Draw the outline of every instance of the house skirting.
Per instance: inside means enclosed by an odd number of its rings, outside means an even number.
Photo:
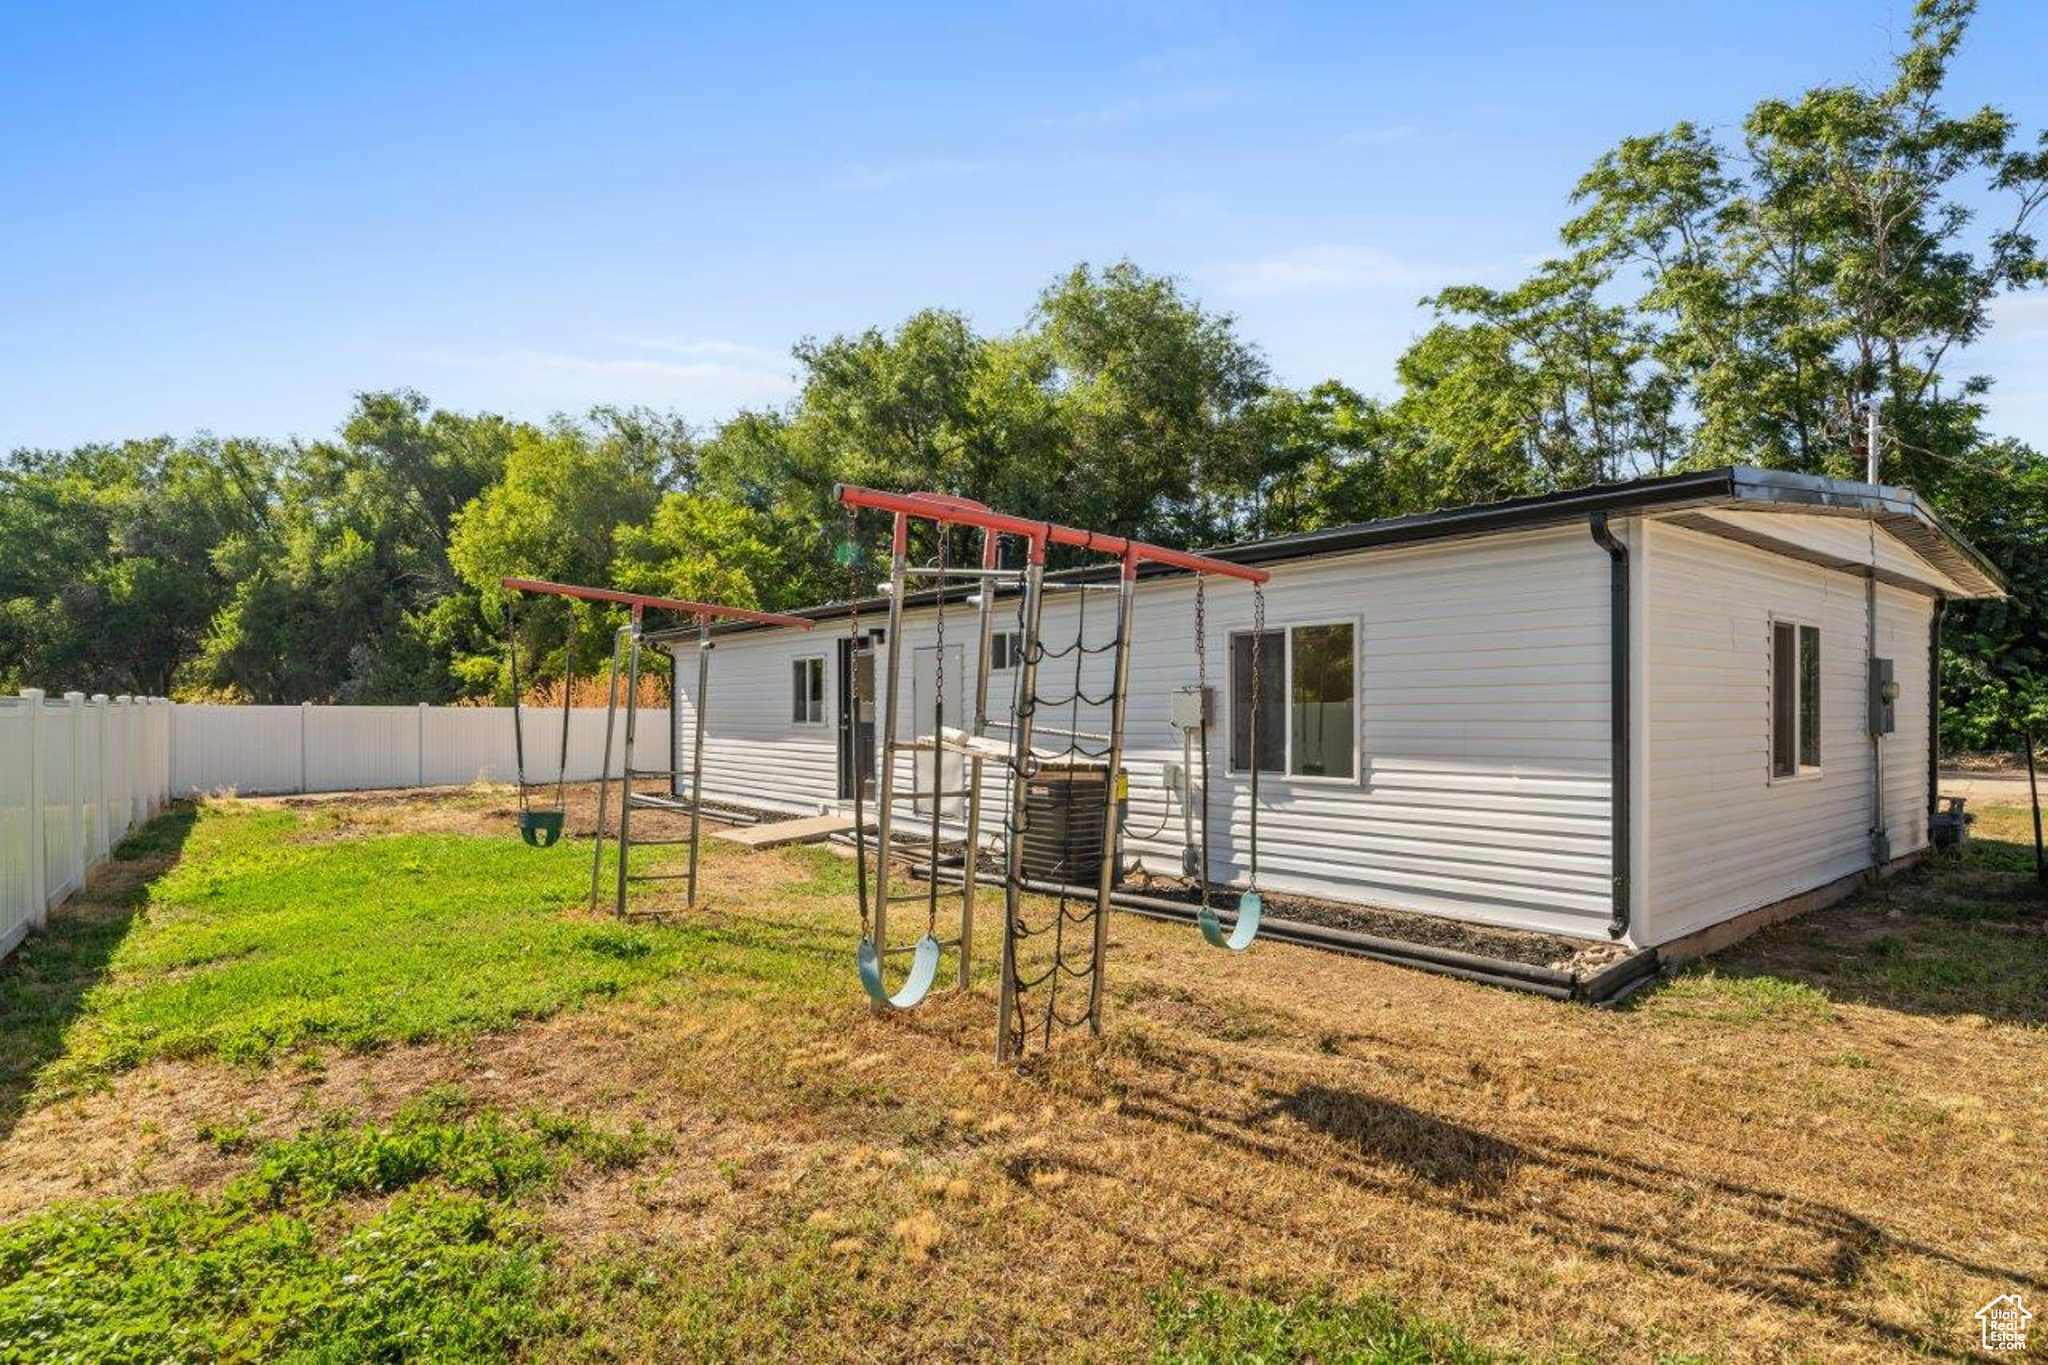
[[[1901,856],[1873,869],[1865,869],[1798,894],[1714,924],[1656,947],[1662,966],[1674,966],[1719,951],[1768,926],[1836,904],[1876,882],[1913,867],[1928,854],[1924,849]]]

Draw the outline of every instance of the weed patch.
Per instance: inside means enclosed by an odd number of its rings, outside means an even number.
[[[180,1191],[57,1206],[0,1228],[0,1359],[364,1359],[495,1358],[527,1339],[540,1327],[545,1247],[525,1201],[552,1188],[573,1166],[632,1164],[649,1146],[639,1135],[603,1133],[579,1120],[547,1115],[511,1120],[493,1110],[450,1119],[459,1100],[444,1093],[426,1096],[387,1126],[329,1124],[260,1148],[250,1168],[211,1198]]]
[[[1690,969],[1650,998],[1650,1011],[1680,1017],[1702,1018],[1720,1023],[1752,1024],[1757,1023],[1801,1024],[1822,1022],[1834,1017],[1834,1007],[1825,992],[1803,981],[1765,975],[1732,975],[1704,966]]]
[[[1179,1282],[1152,1299],[1157,1337],[1154,1359],[1164,1365],[1211,1365],[1247,1361],[1342,1361],[1368,1365],[1419,1365],[1423,1362],[1477,1365],[1495,1358],[1467,1342],[1457,1331],[1410,1316],[1386,1299],[1342,1300],[1318,1293],[1290,1303],[1208,1290],[1192,1294]]]

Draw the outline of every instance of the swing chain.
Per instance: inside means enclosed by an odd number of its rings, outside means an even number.
[[[1262,698],[1263,686],[1263,644],[1265,633],[1265,600],[1263,584],[1253,584],[1254,605],[1251,656],[1249,753],[1250,758],[1249,883],[1255,891],[1258,879],[1258,833],[1260,766],[1259,740],[1263,722]]]
[[[852,758],[855,812],[854,831],[856,873],[862,941],[872,941],[871,909],[866,887],[865,819],[861,800],[866,778],[860,742],[863,699],[860,695],[861,631],[859,607],[861,587],[858,510],[849,502],[845,508],[846,530],[844,552],[848,594],[850,644],[847,677],[851,696],[848,709],[850,732],[848,748]]]
[[[572,598],[568,600],[568,632],[564,647],[562,720],[556,803],[557,809],[566,810],[566,776],[570,734],[573,685],[575,670],[575,649],[579,633],[581,614],[576,600]]]
[[[944,788],[944,744],[947,575],[950,567],[950,526],[941,520],[935,524],[939,539],[936,558],[938,591],[935,624],[934,705],[934,728],[931,772],[933,813],[927,904],[927,937],[937,938],[937,925],[940,854],[938,837]],[[971,850],[972,831],[968,838]]]
[[[515,771],[518,806],[523,817],[528,807],[524,767],[524,755],[516,617],[516,595],[508,592],[505,597],[505,607],[507,654],[515,738]]]

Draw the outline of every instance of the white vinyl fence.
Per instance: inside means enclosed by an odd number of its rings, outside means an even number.
[[[0,700],[0,958],[6,955],[82,882],[126,832],[154,815],[171,796],[227,791],[248,794],[328,792],[513,781],[516,771],[511,712],[508,708],[178,705],[161,698],[66,695],[59,701],[33,689]],[[571,710],[566,758],[569,781],[596,780],[603,764],[606,713],[601,707]],[[553,781],[563,758],[561,712],[536,707],[525,713],[528,781]],[[668,711],[659,706],[639,711],[635,737],[636,769],[665,769],[670,749]],[[622,735],[615,739],[609,775],[618,776]]]
[[[233,706],[180,704],[171,708],[171,789],[181,795],[225,791],[247,795],[324,792],[458,785],[479,781],[512,782],[517,772],[510,708],[411,706]],[[524,712],[527,781],[554,781],[562,760],[561,711],[537,706]],[[605,709],[577,708],[570,712],[567,775],[569,781],[597,780],[603,765]],[[667,768],[670,717],[664,705],[639,710],[635,738],[636,770]],[[608,775],[618,776],[624,716],[622,711]]]
[[[154,815],[170,795],[171,703],[162,698],[87,697],[75,692],[50,700],[43,691],[29,688],[16,697],[0,697],[0,957],[13,950],[27,932],[44,924],[49,910],[72,894],[126,832]]]

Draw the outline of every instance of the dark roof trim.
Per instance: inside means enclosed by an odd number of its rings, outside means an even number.
[[[1539,528],[1574,521],[1600,511],[1616,517],[1710,506],[1731,506],[1872,518],[1977,596],[2002,596],[2006,587],[1997,569],[1940,518],[1928,504],[1911,490],[1752,467],[1721,467],[1360,523],[1211,549],[1206,554],[1236,563],[1263,565],[1429,541]],[[813,620],[844,619],[852,610],[843,601],[798,609],[788,614]],[[859,602],[861,615],[875,614],[878,626],[889,604],[884,596]],[[1113,572],[1114,565],[1066,572],[1052,577],[1075,581]],[[936,591],[907,595],[905,607],[929,606],[937,601]],[[766,628],[736,623],[713,630],[716,635]],[[1141,577],[1180,573],[1152,565]],[[685,631],[649,632],[650,639],[671,638]],[[955,590],[947,601],[960,602],[966,594]]]
[[[1614,515],[1678,510],[1689,506],[1765,504],[1780,510],[1873,516],[1958,581],[1982,585],[1990,596],[2005,590],[2001,574],[1911,490],[1752,467],[1725,467],[1711,470],[1656,477],[1345,526],[1209,551],[1216,557],[1246,563],[1260,563],[1445,538],[1531,528],[1573,520],[1598,511]]]

